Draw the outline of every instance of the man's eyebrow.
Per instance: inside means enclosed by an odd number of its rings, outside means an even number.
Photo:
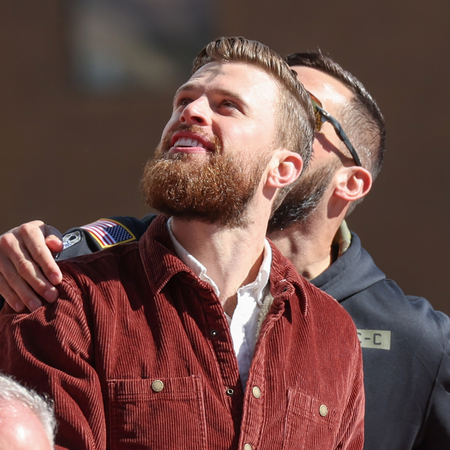
[[[190,83],[186,83],[178,88],[174,95],[172,104],[175,104],[177,98],[180,94],[182,92],[186,92],[193,91],[198,88],[196,86],[196,85]]]
[[[191,83],[187,83],[179,87],[175,93],[174,98],[174,99],[182,92],[187,92],[196,90],[199,87],[195,84]]]
[[[230,98],[231,98],[237,101],[246,107],[246,102],[242,96],[235,92],[231,91],[227,89],[217,88],[212,88],[208,91]],[[203,89],[203,86],[196,83],[188,83],[181,86],[176,92],[174,96],[174,100],[183,92],[191,92]]]

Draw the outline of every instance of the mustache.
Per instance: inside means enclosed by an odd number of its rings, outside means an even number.
[[[208,146],[213,154],[221,154],[223,146],[221,139],[217,136],[206,133],[202,126],[194,125],[189,126],[181,124],[174,130],[165,135],[162,139],[158,147],[160,153],[164,155],[169,151],[172,146],[172,138],[175,133],[182,132],[189,132],[196,135],[200,137],[207,142]]]

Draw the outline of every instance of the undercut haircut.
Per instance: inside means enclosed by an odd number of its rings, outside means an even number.
[[[375,101],[361,82],[353,75],[344,69],[329,57],[319,52],[305,52],[288,55],[286,59],[289,66],[303,66],[312,68],[323,72],[344,84],[353,94],[351,101],[337,113],[337,118],[341,124],[360,157],[363,166],[371,172],[374,180],[381,170],[385,152],[386,136],[385,120]]]
[[[309,94],[298,80],[296,74],[289,67],[284,59],[278,54],[265,45],[253,40],[248,40],[242,37],[222,37],[209,43],[194,60],[192,74],[196,72],[202,67],[210,62],[229,63],[243,63],[257,67],[271,76],[277,85],[280,93],[274,117],[276,128],[275,144],[299,154],[303,159],[303,172],[310,161],[314,136],[315,118]],[[293,187],[295,183],[281,190],[274,205],[274,209],[279,205],[286,194]]]

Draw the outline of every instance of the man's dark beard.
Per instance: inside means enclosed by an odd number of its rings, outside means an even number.
[[[295,223],[305,223],[318,206],[336,171],[341,163],[336,163],[317,168],[311,173],[306,172],[287,195],[280,206],[275,212],[269,222],[268,229],[269,234],[286,228]]]
[[[185,220],[197,220],[208,223],[226,226],[231,228],[245,225],[245,212],[248,205],[255,193],[268,162],[268,158],[263,158],[250,169],[241,161],[217,152],[204,155],[194,155],[182,153],[169,154],[163,151],[164,141],[156,150],[155,157],[147,162],[141,182],[142,191],[147,204],[153,208],[169,216],[173,216]]]

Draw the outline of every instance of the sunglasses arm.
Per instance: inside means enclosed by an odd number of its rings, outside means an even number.
[[[344,143],[347,147],[356,163],[358,166],[362,167],[360,159],[357,153],[343,129],[337,120],[326,111],[322,108],[315,106],[320,111],[322,123],[329,121],[335,129],[338,136]]]

